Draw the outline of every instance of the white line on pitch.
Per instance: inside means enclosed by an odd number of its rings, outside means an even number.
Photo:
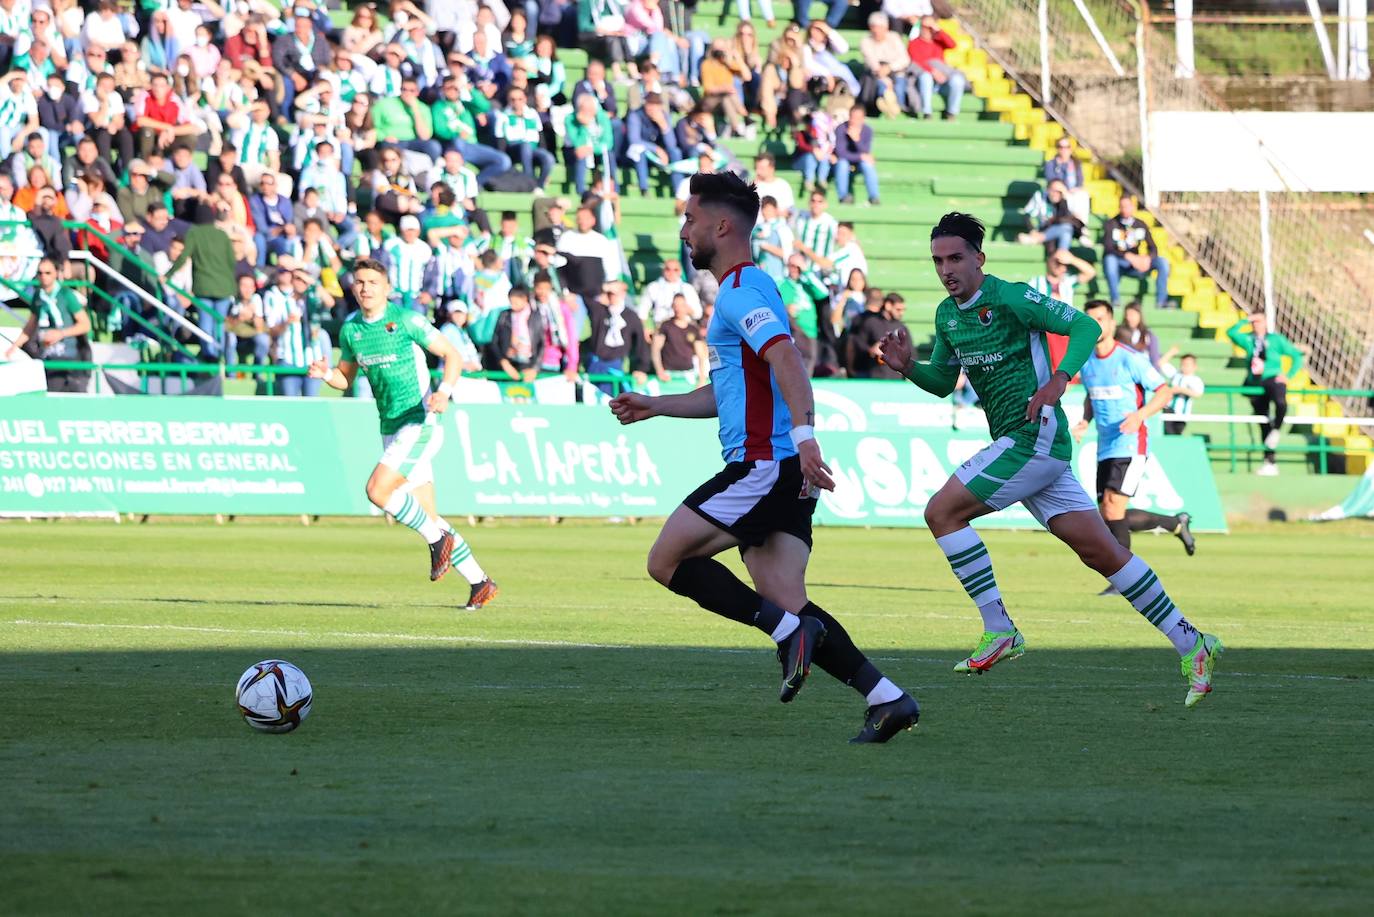
[[[399,642],[619,650],[665,650],[719,654],[760,654],[761,650],[741,648],[725,648],[644,644],[622,644],[484,637],[463,635],[405,634],[381,632],[318,631],[216,627],[196,625],[102,623],[16,619],[5,623],[16,626],[85,629],[102,629],[182,632],[254,636],[332,639],[386,640]],[[1223,670],[1225,675],[1237,677],[1340,682],[1354,684],[1374,684],[1374,680],[1361,676],[1352,677],[1301,673],[1258,673]],[[1053,663],[1042,663],[1048,668],[1113,672],[1134,672],[1138,669],[1127,667]],[[889,657],[873,655],[874,660],[895,662],[910,661],[929,664],[948,664],[949,659],[924,657]]]

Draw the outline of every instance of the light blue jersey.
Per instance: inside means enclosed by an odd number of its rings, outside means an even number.
[[[1145,423],[1135,433],[1123,434],[1118,428],[1124,419],[1144,405],[1149,396],[1167,383],[1150,363],[1147,356],[1119,343],[1115,343],[1111,352],[1103,358],[1095,352],[1082,367],[1080,377],[1091,403],[1098,436],[1097,456],[1099,461],[1112,458],[1127,458],[1147,455],[1147,432]]]
[[[774,280],[754,265],[748,262],[731,269],[722,279],[707,337],[711,379],[716,400],[723,457],[726,462],[766,460],[778,461],[796,454],[790,435],[792,419],[764,356],[770,346],[791,339],[787,314]]]

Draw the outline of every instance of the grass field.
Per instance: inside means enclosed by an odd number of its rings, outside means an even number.
[[[6,696],[0,719],[0,911],[6,914],[485,913],[1367,913],[1374,880],[1371,755],[1374,750],[1374,526],[1285,526],[1205,539],[1192,560],[1170,538],[1137,538],[1186,614],[1228,642],[1214,695],[1187,712],[1175,653],[1123,601],[1097,598],[1098,583],[1043,534],[989,534],[1000,581],[1029,644],[1026,658],[982,678],[956,677],[949,669],[977,640],[978,622],[925,532],[821,530],[811,590],[924,706],[920,728],[880,747],[849,747],[864,704],[819,672],[793,706],[776,703],[776,665],[763,636],[700,611],[651,584],[641,569],[654,526],[496,525],[469,530],[470,542],[505,589],[497,604],[478,614],[455,613],[459,577],[429,585],[424,547],[404,529],[351,520],[310,527],[272,523],[0,524],[0,681]],[[288,736],[254,734],[235,714],[231,688],[245,666],[273,655],[296,661],[315,683],[315,712]]]

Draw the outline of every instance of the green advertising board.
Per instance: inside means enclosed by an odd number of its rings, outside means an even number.
[[[0,514],[43,515],[106,513],[375,515],[362,488],[382,449],[372,403],[348,399],[119,398],[27,395],[6,398],[0,420]],[[452,407],[441,419],[444,443],[434,463],[440,510],[451,515],[514,516],[663,516],[722,466],[714,422],[660,419],[623,428],[603,406],[493,404]],[[920,527],[925,503],[959,464],[987,443],[982,431],[863,422],[860,430],[827,428],[819,437],[839,486],[822,498],[817,522],[828,525]],[[1168,513],[1186,506],[1199,530],[1225,530],[1224,518],[1203,446],[1193,438],[1159,437],[1135,505]],[[987,526],[1035,527],[1029,514],[1015,507],[987,518]],[[1074,461],[1080,481],[1094,481],[1092,446],[1089,441]]]

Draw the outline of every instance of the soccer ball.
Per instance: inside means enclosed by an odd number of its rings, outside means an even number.
[[[280,660],[265,660],[250,667],[239,679],[236,688],[236,701],[240,712],[247,723],[257,730],[272,733],[283,733],[293,731],[309,714],[312,702],[312,688],[305,674],[293,664]]]

